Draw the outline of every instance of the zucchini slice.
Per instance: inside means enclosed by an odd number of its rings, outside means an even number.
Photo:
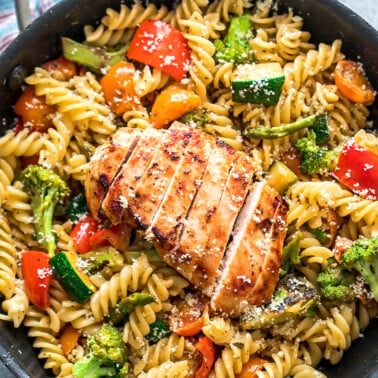
[[[96,289],[92,284],[86,274],[78,269],[77,264],[77,255],[73,252],[61,252],[51,258],[49,262],[52,272],[59,283],[72,299],[80,303],[83,303],[89,299]]]
[[[326,143],[330,140],[330,136],[328,128],[328,115],[326,114],[320,114],[322,115],[317,115],[316,118],[315,122],[311,127],[311,129],[315,132],[316,138],[316,144],[318,145]]]
[[[232,98],[233,102],[258,104],[269,105],[274,105],[278,103],[282,90],[285,78],[281,65],[276,62],[271,63],[255,64],[247,64],[239,65],[235,71],[234,71],[232,83]]]
[[[267,182],[268,185],[274,188],[278,191],[280,195],[283,195],[291,185],[295,183],[298,179],[297,175],[289,168],[282,162],[276,161],[269,170]]]

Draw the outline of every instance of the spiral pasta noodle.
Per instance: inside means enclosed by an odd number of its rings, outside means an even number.
[[[34,338],[33,347],[40,349],[38,356],[41,359],[46,359],[44,366],[45,369],[52,369],[53,373],[57,376],[60,374],[67,376],[71,373],[72,366],[64,355],[62,349],[56,336],[56,332],[53,331],[50,326],[46,316],[42,311],[33,306],[31,306],[28,311],[24,321],[24,325],[29,328],[28,336]]]

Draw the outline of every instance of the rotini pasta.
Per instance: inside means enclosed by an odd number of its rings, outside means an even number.
[[[326,376],[315,368],[324,360],[336,365],[378,312],[377,301],[364,275],[347,265],[341,256],[359,243],[375,241],[378,236],[378,201],[373,192],[368,197],[336,174],[345,148],[355,143],[373,154],[378,154],[378,135],[369,129],[369,101],[354,101],[337,79],[339,65],[345,63],[341,40],[314,45],[301,17],[292,12],[278,13],[271,1],[225,0],[183,0],[172,9],[152,3],[120,4],[118,9],[109,8],[97,25],[84,25],[85,40],[79,47],[98,57],[83,67],[72,59],[69,72],[60,71],[53,65],[38,66],[24,81],[47,114],[36,111],[32,118],[17,110],[17,126],[0,138],[0,268],[1,320],[27,327],[46,369],[51,369],[54,376],[83,378],[79,367],[98,359],[97,352],[107,353],[106,339],[100,336],[107,332],[117,340],[125,366],[108,356],[95,363],[105,363],[110,375],[119,376],[127,366],[130,377],[188,377],[206,369],[209,377],[230,378],[247,374],[252,363],[258,378],[322,378]],[[51,175],[49,183],[61,178],[67,191],[48,214],[47,230],[37,232],[40,220],[35,194],[29,190],[22,170],[31,166]],[[235,284],[225,276],[234,252],[243,263],[239,249],[249,253],[252,276],[230,275],[247,294],[240,304],[240,317],[217,308],[220,283]],[[193,251],[181,254],[181,242],[191,233],[190,222],[204,202],[196,201],[203,186],[217,194],[193,234]],[[220,255],[213,288],[203,292],[190,281],[201,269],[203,281],[210,279],[201,262],[208,249]],[[124,183],[123,195],[110,205],[112,211],[122,213],[119,224],[112,224],[100,205],[110,188]],[[328,297],[322,279],[327,274],[341,281],[348,276],[348,296],[336,299]],[[175,227],[165,236],[156,225],[169,206],[178,207]],[[194,127],[183,136],[163,130],[163,142],[157,140],[159,120],[165,129],[176,120]],[[228,200],[232,213],[242,186],[246,193],[228,233],[224,234]],[[191,161],[203,165],[191,192],[186,198],[187,183],[181,171],[192,180]],[[272,192],[268,204],[253,195],[262,180]],[[141,212],[133,212],[134,197],[142,212],[151,212],[151,224],[144,224]],[[139,179],[153,180],[151,202]],[[218,149],[230,159],[223,165],[212,160]],[[161,110],[155,105],[169,87],[172,92]],[[120,45],[130,50],[117,63],[108,57],[117,56]],[[216,238],[225,236],[224,249],[209,248]],[[273,295],[263,299],[257,288],[262,282]],[[148,56],[148,60],[130,59],[133,48]],[[246,154],[250,170],[245,175],[238,172]],[[55,243],[54,252],[44,245],[48,231]],[[56,256],[65,260],[64,276],[56,266]],[[39,258],[27,267],[23,261],[32,252]],[[274,205],[274,215],[262,221],[260,215]],[[152,23],[160,20],[176,39],[168,41],[161,23]],[[157,35],[142,27],[149,24],[160,25]],[[248,26],[248,33],[237,29],[240,16]],[[202,184],[212,173],[208,166],[217,171],[208,187]],[[261,93],[252,100],[248,97],[255,84]],[[180,154],[173,153],[174,143],[182,139]],[[27,113],[31,104],[22,104],[22,95],[17,106]],[[205,251],[195,244],[196,237],[204,238]],[[352,180],[360,176],[350,161]],[[105,156],[93,152],[107,144]],[[66,332],[73,338],[68,348],[65,342]],[[378,169],[373,164],[366,163],[363,170]],[[92,168],[95,159],[100,160],[96,173]],[[164,253],[173,255],[168,267]],[[366,96],[375,99],[366,83]],[[93,211],[92,200],[103,210]],[[160,244],[167,244],[169,250],[161,252]],[[319,126],[325,140],[319,143]],[[255,313],[259,322],[249,321]],[[238,286],[231,294],[238,298]],[[34,296],[43,296],[43,305]],[[139,41],[136,31],[144,31]],[[239,95],[237,85],[245,85]],[[219,218],[218,207],[225,211]],[[247,77],[239,78],[244,69]],[[146,151],[138,148],[147,144]]]

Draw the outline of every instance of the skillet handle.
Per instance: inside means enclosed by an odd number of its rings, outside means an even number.
[[[32,19],[32,17],[30,9],[29,0],[14,0],[16,13],[17,20],[20,31],[22,31],[31,23]]]

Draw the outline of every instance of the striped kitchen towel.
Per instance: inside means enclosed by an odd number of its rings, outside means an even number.
[[[15,10],[14,0],[0,0],[0,53],[16,38],[20,31],[18,25]],[[34,19],[40,15],[53,5],[61,0],[29,0],[32,17]]]

